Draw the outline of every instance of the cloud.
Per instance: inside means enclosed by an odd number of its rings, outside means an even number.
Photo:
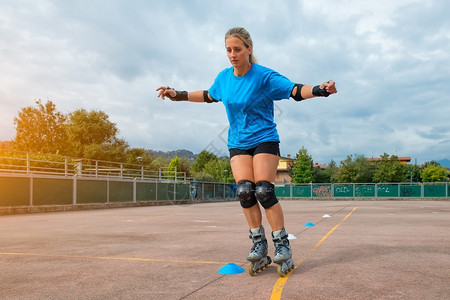
[[[418,158],[419,162],[447,157],[449,143],[449,104],[444,88],[450,77],[450,21],[447,16],[450,6],[447,1],[432,0],[422,1],[408,0],[379,2],[342,0],[338,1],[240,1],[74,1],[70,2],[42,0],[29,3],[7,0],[0,3],[0,140],[14,138],[13,118],[22,107],[33,105],[35,99],[52,100],[64,114],[80,107],[105,111],[118,126],[121,135],[132,146],[161,150],[184,148],[198,152],[212,145],[226,154],[225,144],[227,121],[223,104],[173,103],[156,99],[156,88],[162,84],[192,91],[210,88],[217,73],[229,65],[224,49],[224,34],[230,27],[245,26],[253,37],[255,54],[260,63],[276,70],[297,83],[317,84],[330,79],[336,80],[339,93],[328,98],[310,100],[300,103],[290,100],[277,102],[276,120],[281,138],[282,155],[293,154],[304,145],[315,161],[326,162],[332,159],[339,161],[354,153],[377,157],[384,153]]]

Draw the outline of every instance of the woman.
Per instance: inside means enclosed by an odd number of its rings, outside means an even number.
[[[274,183],[280,155],[279,144],[279,138],[274,120],[274,101],[291,97],[297,101],[319,96],[327,96],[337,92],[333,81],[328,81],[316,86],[297,84],[276,72],[257,63],[253,54],[253,44],[250,35],[244,28],[237,27],[229,30],[225,36],[225,44],[228,57],[232,66],[220,72],[210,90],[191,92],[174,90],[168,87],[158,87],[159,95],[163,100],[166,96],[174,101],[208,102],[222,102],[225,106],[230,126],[228,134],[228,146],[230,154],[230,161],[233,175],[237,184],[237,195],[249,226],[250,238],[253,242],[253,246],[246,260],[251,261],[250,271],[251,275],[270,264],[271,260],[267,255],[268,251],[268,245],[262,223],[262,214],[258,201],[265,210],[266,216],[272,229],[272,237],[275,247],[274,263],[279,264],[278,273],[282,277],[294,267],[291,248],[288,239],[288,235],[284,227],[284,217],[282,208],[275,195]]]

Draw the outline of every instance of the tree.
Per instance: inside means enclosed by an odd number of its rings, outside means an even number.
[[[90,159],[119,162],[125,162],[126,158],[126,152],[128,145],[124,140],[120,139],[113,144],[97,144],[85,145],[84,148],[82,157]]]
[[[14,118],[14,123],[16,126],[16,137],[13,143],[15,149],[23,151],[50,154],[65,154],[67,150],[67,145],[66,116],[57,110],[55,105],[52,101],[48,101],[44,104],[39,100],[35,102],[37,107],[30,106],[21,109],[17,117]]]
[[[171,179],[175,179],[175,176],[177,176],[176,180],[177,178],[178,180],[178,172],[182,171],[181,170],[181,165],[178,156],[176,156],[176,157],[172,159],[168,167],[168,172],[170,180]]]
[[[421,175],[423,182],[440,182],[448,180],[448,171],[446,167],[441,166],[438,164],[430,164],[422,170]]]
[[[128,173],[134,176],[138,176],[143,170],[146,177],[147,176],[153,176],[155,177],[159,175],[159,172],[156,172],[157,168],[155,168],[153,164],[154,158],[150,153],[150,152],[143,148],[132,148],[126,150],[126,158],[125,163],[126,163],[125,167]]]
[[[326,169],[323,169],[319,166],[313,167],[312,182],[317,183],[326,183],[330,182],[330,175],[327,171],[327,167]]]
[[[421,168],[417,165],[405,165],[404,168],[404,175],[407,180],[407,181],[416,182],[422,181],[421,176]]]
[[[337,182],[335,179],[335,175],[338,170],[338,167],[335,161],[333,160],[332,159],[328,165],[328,169],[327,167],[329,174],[330,172],[330,181],[328,182],[332,183]]]
[[[178,160],[180,160],[180,172],[184,172],[182,173],[186,174],[186,177],[190,177],[191,175],[191,163],[188,158],[184,157],[182,157]]]
[[[203,150],[197,157],[195,161],[192,165],[191,169],[194,173],[194,174],[198,172],[202,172],[205,167],[205,166],[209,161],[213,160],[217,161],[218,159],[216,155],[205,150]]]
[[[195,180],[205,182],[215,182],[215,177],[210,174],[202,172],[197,172],[195,176]]]
[[[11,148],[11,146],[12,142],[10,141],[0,141],[0,150],[7,150]]]
[[[374,171],[373,182],[402,182],[406,180],[404,172],[404,165],[402,165],[397,156],[393,155],[390,158],[388,154],[384,153],[381,157],[381,160],[378,162],[376,162],[375,173]]]
[[[156,169],[164,168],[168,166],[169,165],[171,160],[170,159],[159,156],[153,160],[152,164],[155,168]]]
[[[79,109],[69,114],[68,125],[67,124],[70,147],[71,145],[70,155],[74,156],[101,160],[105,160],[123,162],[126,160],[126,152],[128,145],[125,140],[118,138],[118,130],[115,123],[111,122],[108,115],[102,111],[93,111],[88,112],[84,109]]]
[[[289,173],[292,179],[292,183],[308,183],[312,182],[313,176],[313,163],[312,158],[304,147],[303,147],[297,152],[295,160],[289,169]]]
[[[149,151],[148,151],[143,148],[131,148],[126,151],[126,163],[131,164],[146,166],[151,166],[154,159],[155,158],[150,155]]]
[[[313,182],[316,183],[329,183],[333,182],[333,175],[337,168],[336,163],[332,159],[325,169],[321,169],[320,167],[315,167],[313,171]]]
[[[350,155],[343,161],[341,161],[339,169],[335,172],[334,178],[335,182],[350,183],[369,183],[373,182],[373,178],[374,170],[375,165],[367,161],[363,155]]]
[[[205,166],[202,173],[204,173],[212,175],[214,181],[217,182],[234,182],[232,175],[231,167],[230,163],[228,159],[223,159],[217,160],[211,159]]]
[[[423,168],[425,168],[429,166],[429,165],[433,165],[440,166],[440,164],[435,160],[430,160],[432,161],[428,161],[423,164]]]

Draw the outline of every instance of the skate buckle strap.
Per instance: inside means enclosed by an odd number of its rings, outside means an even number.
[[[284,251],[289,251],[290,249],[290,245],[288,244],[279,244],[278,246],[277,244],[276,250],[276,254],[283,254]]]
[[[256,250],[261,246],[263,245],[263,242],[257,242],[255,243],[254,243],[252,247],[252,251],[255,250]]]
[[[258,240],[262,238],[262,234],[254,234],[250,233],[249,238],[253,240]]]
[[[289,241],[286,235],[286,238],[282,237],[277,239],[274,239],[274,241],[276,248],[276,253],[281,253],[284,251],[289,251],[290,249],[290,245]],[[285,249],[287,250],[284,250]]]
[[[289,244],[288,235],[284,235],[276,238],[273,238],[273,241],[275,245],[282,245]]]

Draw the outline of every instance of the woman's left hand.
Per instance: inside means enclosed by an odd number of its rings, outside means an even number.
[[[331,80],[328,81],[323,83],[320,86],[321,89],[325,89],[328,93],[332,94],[337,93],[337,88],[336,90],[335,82]]]

